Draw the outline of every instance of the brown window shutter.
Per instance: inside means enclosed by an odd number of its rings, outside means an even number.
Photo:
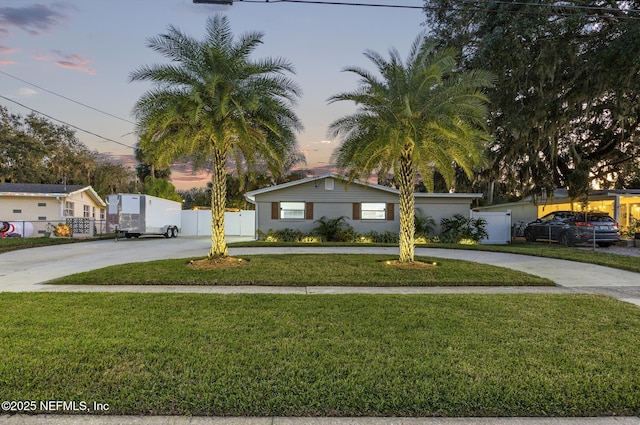
[[[277,220],[281,217],[279,217],[280,209],[279,202],[272,202],[271,205],[271,219],[273,220]]]
[[[359,203],[353,203],[352,215],[352,219],[355,220],[360,220],[361,214],[361,204]]]
[[[394,221],[394,204],[392,203],[387,203],[386,206],[386,220],[389,221]]]
[[[311,202],[306,202],[305,205],[305,219],[308,220],[313,220],[313,203]]]

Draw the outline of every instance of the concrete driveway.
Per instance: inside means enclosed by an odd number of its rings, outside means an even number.
[[[520,288],[516,287],[498,288],[477,287],[469,288],[347,288],[325,287],[295,288],[253,287],[247,288],[227,287],[151,286],[68,286],[43,284],[51,279],[82,271],[87,271],[111,265],[174,258],[205,257],[210,247],[210,239],[206,237],[180,237],[175,239],[147,238],[115,241],[111,240],[96,241],[29,249],[0,254],[0,292],[48,291],[84,291],[213,292],[345,293],[350,292],[411,293],[472,292],[581,292],[606,294],[640,306],[640,274],[606,267],[560,260],[502,253],[428,248],[416,248],[416,255],[442,258],[459,259],[509,268],[545,277],[554,281],[559,286],[548,288]],[[360,247],[310,247],[298,248],[230,248],[230,255],[240,255],[274,253],[380,253],[398,255],[398,248]],[[229,237],[228,241],[233,242],[240,238]]]

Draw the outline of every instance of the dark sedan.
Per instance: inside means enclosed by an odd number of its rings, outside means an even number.
[[[609,246],[619,241],[619,226],[607,213],[589,212],[556,211],[548,214],[527,225],[524,232],[527,241],[533,242],[539,239],[556,241],[567,246],[573,246],[580,243],[593,243],[595,238],[595,243],[602,247]]]

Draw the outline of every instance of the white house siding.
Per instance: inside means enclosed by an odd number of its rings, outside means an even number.
[[[94,198],[85,191],[78,191],[68,195],[64,194],[20,193],[20,195],[14,195],[5,191],[0,198],[0,221],[6,221],[14,223],[30,222],[33,226],[31,237],[43,236],[47,228],[47,223],[56,224],[64,221],[69,217],[64,215],[65,207],[65,202],[73,202],[73,218],[84,218],[84,205],[89,206],[89,218],[100,221],[100,211],[105,208],[97,203]],[[94,225],[89,226],[90,233],[85,236],[93,236]]]
[[[53,197],[46,198],[34,197],[20,197],[4,196],[0,198],[0,221],[12,221],[19,220],[38,221],[41,216],[43,221],[50,220],[60,220],[60,202]],[[46,206],[38,206],[43,203]]]

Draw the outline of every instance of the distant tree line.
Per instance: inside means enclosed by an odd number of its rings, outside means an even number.
[[[117,192],[127,192],[139,190],[140,185],[137,181],[135,172],[120,164],[114,164],[103,155],[90,150],[77,139],[73,130],[65,126],[55,124],[34,113],[25,116],[10,113],[5,107],[0,106],[0,182],[17,183],[90,185],[102,196]]]
[[[205,187],[199,187],[178,191],[169,181],[171,173],[170,167],[157,167],[147,162],[141,149],[134,150],[137,163],[135,170],[123,165],[112,162],[106,155],[90,150],[76,138],[74,130],[62,125],[58,125],[36,114],[22,115],[10,113],[7,108],[0,106],[0,182],[17,183],[91,185],[101,197],[116,193],[144,193],[163,198],[184,202],[184,208],[203,207],[211,207],[211,182]],[[244,198],[244,192],[306,177],[308,170],[290,171],[276,179],[269,173],[261,172],[239,175],[232,173],[227,173],[227,208],[251,209]],[[292,162],[291,166],[299,164],[297,160]]]
[[[74,130],[62,125],[58,125],[36,114],[22,115],[10,113],[7,108],[0,106],[0,182],[17,183],[91,185],[101,197],[116,193],[145,193],[168,199],[182,200],[169,180],[170,168],[156,168],[145,162],[141,151],[137,149],[135,153],[138,163],[135,170],[121,164],[114,163],[105,155],[91,150],[76,138]]]

